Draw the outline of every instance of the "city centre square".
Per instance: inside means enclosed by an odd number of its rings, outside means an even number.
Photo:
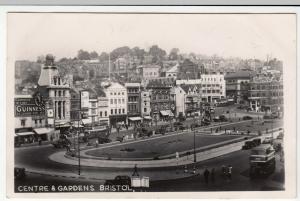
[[[36,40],[47,44],[44,48],[33,42],[35,51],[21,54],[22,51],[15,47],[14,74],[14,127],[13,144],[14,194],[26,193],[85,192],[222,192],[263,191],[284,192],[288,189],[287,182],[287,141],[286,105],[284,78],[285,60],[280,51],[253,50],[249,47],[245,53],[233,51],[229,53],[231,48],[226,48],[227,53],[220,53],[217,48],[197,48],[186,37],[184,42],[166,44],[162,35],[144,35],[157,26],[152,21],[171,21],[169,29],[161,28],[173,38],[182,36],[176,32],[178,23],[185,28],[181,34],[197,38],[198,33],[203,33],[199,43],[205,45],[205,41],[210,39],[208,32],[200,26],[206,20],[213,20],[207,26],[220,30],[224,34],[234,35],[233,31],[220,29],[223,25],[240,15],[202,15],[186,15],[182,18],[175,14],[168,15],[134,14],[93,14],[89,15],[63,14],[10,14],[10,21],[14,26],[12,38],[17,38],[18,34],[23,35],[22,43],[27,33],[15,27],[24,19],[34,24],[42,17],[45,21],[38,31]],[[86,42],[78,42],[83,31],[77,23],[69,25],[75,15],[82,22],[89,24],[91,36],[86,38]],[[255,19],[250,15],[243,15],[237,24],[250,28],[236,35],[236,43],[242,42],[238,37],[254,30],[245,25]],[[286,22],[289,17],[261,15],[257,14],[254,18],[272,22],[276,19]],[[143,23],[130,24],[128,30],[123,27],[124,19],[132,23],[137,17],[143,18]],[[52,44],[48,44],[45,30],[50,31],[55,39]],[[247,40],[255,42],[260,39],[248,34]],[[277,27],[270,23],[265,24],[276,33]],[[103,26],[100,31],[94,26],[99,23]],[[221,45],[223,40],[215,36]],[[232,25],[233,30],[238,29],[237,25]],[[118,30],[116,34],[107,30]],[[57,43],[56,40],[65,42],[66,44]],[[261,44],[268,39],[263,37]],[[90,37],[95,40],[89,44]],[[66,51],[63,46],[71,49]],[[138,33],[139,37],[133,37]]]

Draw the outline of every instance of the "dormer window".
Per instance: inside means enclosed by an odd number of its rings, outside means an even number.
[[[53,78],[54,82],[54,85],[57,85],[57,81],[56,77]]]

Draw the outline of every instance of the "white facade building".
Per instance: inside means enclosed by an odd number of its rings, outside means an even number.
[[[184,84],[189,85],[200,85],[201,87],[200,96],[201,94],[201,100],[203,101],[210,102],[214,102],[219,99],[227,97],[226,96],[226,83],[224,78],[224,74],[218,73],[216,74],[203,74],[201,75],[201,79],[183,80],[176,80],[176,85],[180,85]]]
[[[175,116],[178,117],[180,113],[182,113],[184,117],[185,115],[185,102],[186,94],[184,90],[179,86],[174,86],[176,87],[171,88],[171,97],[172,95],[175,101],[175,107],[174,112],[175,110]]]
[[[116,125],[117,122],[123,123],[127,123],[127,88],[120,84],[115,82],[111,82],[108,86],[104,88],[104,91],[108,100],[109,120],[111,125]]]

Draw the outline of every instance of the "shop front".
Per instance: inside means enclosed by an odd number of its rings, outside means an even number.
[[[48,141],[46,140],[50,141],[54,140],[55,136],[54,135],[54,129],[52,128],[34,128],[33,130],[36,135],[43,141]]]
[[[110,117],[109,115],[110,126],[115,128],[119,126],[123,126],[127,125],[127,115],[111,115]]]
[[[131,126],[139,126],[142,122],[143,120],[144,119],[138,116],[136,117],[129,117],[128,120],[128,125]]]

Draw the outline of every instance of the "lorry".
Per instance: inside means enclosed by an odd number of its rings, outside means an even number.
[[[275,151],[272,145],[268,144],[262,144],[252,149],[251,148],[250,158],[249,156],[250,170],[250,177],[253,178],[259,176],[272,174],[275,170],[276,165],[275,158]]]

